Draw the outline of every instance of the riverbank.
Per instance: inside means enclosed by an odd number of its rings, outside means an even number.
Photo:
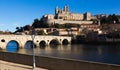
[[[86,42],[81,42],[76,44],[88,44],[91,45],[89,44],[94,45],[120,45],[120,42],[110,42],[98,41],[90,41]]]
[[[72,44],[74,45],[75,44],[85,44],[98,45],[120,45],[120,41],[82,41],[76,40],[72,40]]]
[[[81,70],[79,69],[84,70],[118,70],[120,69],[120,65],[110,64],[101,63],[97,62],[92,62],[80,60],[74,60],[62,58],[52,57],[38,56],[34,57],[36,58],[36,63],[37,67],[44,68],[50,70]],[[32,56],[30,55],[23,54],[13,53],[5,52],[1,52],[0,57],[1,55],[0,60],[4,60],[5,61],[17,63],[25,65],[29,65],[32,66]]]

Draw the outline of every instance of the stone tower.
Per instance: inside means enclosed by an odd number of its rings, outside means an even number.
[[[68,12],[68,6],[64,6],[64,7],[63,11],[66,12]]]
[[[55,10],[55,14],[58,14],[59,8],[58,10],[58,6],[56,6]]]
[[[84,16],[84,19],[88,21],[91,20],[91,14],[88,12],[86,12]]]

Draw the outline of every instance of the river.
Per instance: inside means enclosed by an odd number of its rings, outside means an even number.
[[[65,45],[53,46],[39,47],[35,48],[35,55],[44,56],[48,56],[52,57],[50,56],[54,57],[65,58],[69,59],[82,60],[97,62],[107,63],[112,64],[116,64],[120,65],[120,45],[90,45],[84,44],[81,44],[77,45]],[[13,43],[15,42],[10,42],[7,46],[6,50],[0,50],[0,51],[11,52],[24,54],[28,54],[32,55],[32,48],[17,49],[16,46],[17,48],[17,44]]]

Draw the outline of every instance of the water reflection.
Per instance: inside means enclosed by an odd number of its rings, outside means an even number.
[[[29,49],[33,48],[33,43],[34,42],[30,40],[26,42],[24,46],[25,49]],[[34,47],[36,47],[36,45],[34,43],[35,46]]]
[[[19,48],[19,46],[17,42],[15,41],[11,41],[7,44],[6,49],[6,51],[11,52],[17,52]]]
[[[45,49],[46,47],[46,45],[42,45],[41,44],[40,49]]]
[[[52,45],[51,43],[50,48],[53,49],[59,49],[57,48],[61,45]]]
[[[40,48],[44,48],[46,46],[46,42],[45,41],[41,41],[39,44]]]
[[[39,56],[49,56],[63,58],[75,59],[80,60],[93,61],[98,62],[109,63],[116,64],[120,64],[120,60],[119,62],[120,56],[120,45],[86,45],[80,44],[82,45],[56,45],[44,46],[40,46],[36,48],[35,49],[35,54]],[[19,49],[19,51],[16,47],[16,50],[14,47],[18,45],[13,42],[11,42],[11,43],[7,45],[7,47],[6,51],[9,52],[13,52],[25,54],[29,54],[32,55],[32,50],[33,52],[32,48]],[[12,49],[10,48],[8,47],[12,47]]]

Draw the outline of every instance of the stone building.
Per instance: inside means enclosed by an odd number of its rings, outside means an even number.
[[[43,15],[42,20],[47,23],[52,24],[57,24],[55,23],[62,24],[69,23],[82,24],[91,24],[94,22],[89,20],[91,20],[91,14],[88,12],[84,14],[80,14],[74,13],[69,12],[69,10],[68,6],[64,6],[64,8],[62,9],[58,9],[58,7],[55,8],[55,15],[49,14]]]

